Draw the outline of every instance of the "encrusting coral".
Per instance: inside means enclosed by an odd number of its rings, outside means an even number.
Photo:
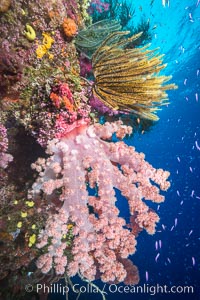
[[[92,65],[95,78],[95,82],[93,88],[93,93],[105,104],[112,109],[126,112],[133,113],[147,119],[158,120],[158,118],[155,114],[159,107],[168,103],[168,97],[165,91],[170,89],[174,89],[177,87],[173,84],[164,85],[167,81],[171,79],[171,76],[158,76],[157,74],[167,66],[161,62],[163,55],[159,55],[155,54],[155,50],[147,50],[147,46],[140,48],[127,49],[126,47],[131,42],[138,39],[143,34],[141,33],[137,34],[129,38],[125,37],[130,33],[127,31],[125,32],[115,32],[110,35],[104,41],[94,54],[92,58]]]

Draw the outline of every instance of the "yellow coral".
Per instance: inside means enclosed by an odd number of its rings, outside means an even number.
[[[27,216],[27,212],[21,212],[21,216],[22,218],[26,218]]]
[[[54,41],[54,40],[49,34],[45,33],[41,34],[43,35],[43,40],[42,45],[39,45],[36,50],[36,52],[37,58],[41,59],[48,51],[51,47]],[[53,55],[51,54],[49,54],[49,58],[52,59],[53,57]]]
[[[49,54],[49,59],[53,59],[54,57],[54,55],[50,53]]]
[[[41,58],[46,54],[47,50],[45,46],[43,45],[39,45],[37,49],[36,48],[36,52],[37,58]]]
[[[69,229],[73,228],[73,225],[72,224],[68,224],[67,227]]]
[[[22,226],[22,222],[21,221],[17,223],[17,228],[21,228]]]
[[[26,201],[27,206],[29,207],[33,207],[34,206],[34,202],[32,201]]]
[[[36,234],[34,234],[30,236],[29,239],[29,247],[32,247],[33,243],[34,245],[36,241]]]
[[[43,45],[47,48],[45,49],[50,49],[54,41],[54,40],[49,34],[45,33],[41,34],[43,35]]]
[[[26,24],[25,28],[26,26],[26,31],[24,33],[26,37],[29,41],[34,41],[36,37],[36,35],[35,31],[32,26],[31,26],[27,24]]]

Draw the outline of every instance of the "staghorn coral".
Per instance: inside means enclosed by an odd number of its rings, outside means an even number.
[[[93,92],[104,104],[113,109],[133,113],[147,119],[158,120],[158,118],[155,114],[159,107],[168,103],[168,97],[165,90],[177,88],[174,84],[163,85],[172,78],[169,76],[158,76],[157,74],[166,66],[162,61],[163,55],[155,54],[155,50],[147,50],[147,45],[141,48],[125,49],[126,45],[138,39],[143,34],[141,33],[137,34],[129,38],[124,38],[130,32],[126,31],[124,32],[115,32],[105,39],[101,46],[97,49],[92,58],[92,65],[95,78],[95,82],[93,88]]]
[[[138,232],[144,229],[150,234],[154,234],[156,224],[159,220],[159,216],[142,201],[144,199],[159,203],[165,199],[159,193],[159,185],[161,190],[167,190],[170,184],[166,181],[170,173],[161,169],[157,170],[144,160],[144,153],[137,153],[133,147],[129,147],[123,142],[112,143],[106,141],[112,138],[114,132],[119,139],[132,132],[131,127],[124,125],[119,121],[114,123],[96,124],[89,126],[85,124],[74,128],[60,139],[49,142],[47,152],[51,156],[46,160],[41,158],[31,166],[41,174],[33,185],[29,195],[29,199],[37,199],[42,193],[48,203],[58,197],[62,204],[55,215],[49,216],[45,229],[41,231],[37,245],[39,249],[47,246],[48,250],[37,260],[37,266],[43,273],[47,273],[55,266],[57,274],[63,274],[66,270],[69,277],[79,273],[89,280],[94,280],[98,273],[104,282],[118,282],[125,281],[134,284],[138,282],[137,268],[125,259],[136,251],[136,232],[129,229],[124,219],[119,216],[119,211],[116,206],[116,200],[114,187],[118,189],[128,201],[130,213],[134,218],[133,222],[138,226]],[[68,232],[68,225],[73,226],[73,240],[69,246],[64,242]],[[95,194],[91,195],[87,187],[94,190]]]

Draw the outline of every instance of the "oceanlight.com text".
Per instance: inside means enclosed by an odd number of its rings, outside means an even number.
[[[105,284],[100,288],[93,284],[89,284],[85,285],[76,284],[68,286],[63,285],[60,283],[55,283],[50,285],[44,284],[35,284],[37,285],[27,284],[25,287],[26,292],[30,292],[35,291],[38,293],[48,293],[60,294],[64,295],[69,293],[69,291],[82,294],[89,293],[93,294],[100,293],[103,295],[113,294],[117,293],[122,294],[148,294],[152,296],[159,294],[194,294],[194,286],[174,286],[162,285],[158,284],[154,285],[147,284],[132,286],[134,285],[125,285],[109,284]]]

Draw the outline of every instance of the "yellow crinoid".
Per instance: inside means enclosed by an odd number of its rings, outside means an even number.
[[[166,67],[162,60],[163,55],[157,55],[157,49],[151,50],[147,49],[149,45],[138,48],[128,48],[128,44],[132,43],[140,37],[142,32],[128,38],[126,36],[131,32],[127,31],[124,32],[114,32],[108,36],[94,54],[92,58],[92,63],[95,79],[93,90],[94,95],[100,99],[105,105],[113,109],[132,113],[140,116],[140,117],[152,120],[158,120],[158,116],[154,113],[159,109],[160,106],[168,104],[168,96],[165,90],[176,89],[176,84],[164,84],[171,79],[171,76],[163,76],[159,75],[159,72]]]

